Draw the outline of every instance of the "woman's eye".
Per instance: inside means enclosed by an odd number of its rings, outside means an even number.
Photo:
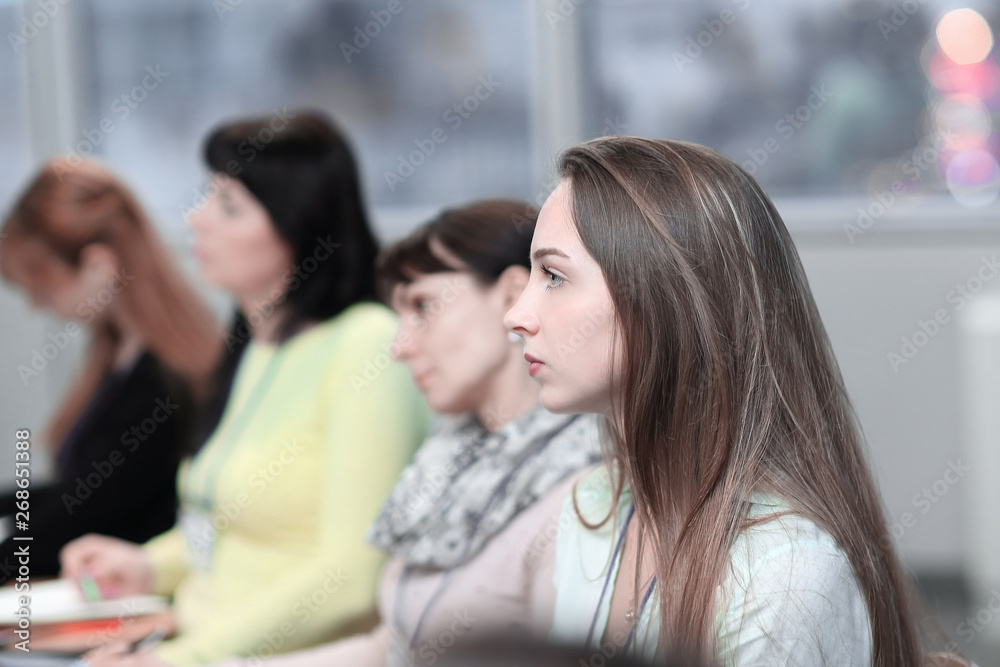
[[[549,270],[543,267],[542,269],[543,273],[547,276],[546,288],[552,288],[557,287],[563,283],[563,279]]]

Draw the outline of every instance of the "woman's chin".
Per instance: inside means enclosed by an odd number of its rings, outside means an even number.
[[[540,391],[539,398],[543,407],[550,412],[557,414],[573,414],[581,411],[577,407],[577,402],[573,400],[573,397],[568,397],[564,394],[557,391],[552,387],[543,385]]]

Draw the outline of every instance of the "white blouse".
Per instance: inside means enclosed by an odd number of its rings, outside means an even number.
[[[734,543],[730,572],[719,588],[716,624],[718,657],[723,665],[735,667],[797,665],[841,667],[871,665],[872,650],[871,629],[865,600],[845,553],[828,534],[811,521],[798,515],[785,515],[747,529]],[[583,644],[592,633],[591,649],[597,651],[606,628],[614,582],[621,557],[610,557],[633,498],[627,490],[620,498],[616,519],[593,531],[580,522],[569,498],[564,502],[557,548],[554,578],[556,593],[552,640]],[[582,514],[591,522],[601,521],[611,507],[612,489],[607,470],[601,467],[582,480],[576,498]],[[659,628],[658,597],[654,594],[637,620],[636,635],[628,651],[652,660],[656,649]],[[751,498],[750,516],[756,517],[788,509],[779,499],[756,492]],[[609,567],[611,583],[597,611]]]

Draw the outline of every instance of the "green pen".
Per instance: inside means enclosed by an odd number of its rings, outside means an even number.
[[[79,587],[85,599],[89,602],[97,602],[102,600],[101,590],[94,577],[88,574],[84,574],[79,577],[77,581]]]

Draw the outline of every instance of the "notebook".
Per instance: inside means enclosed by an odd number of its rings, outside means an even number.
[[[9,586],[0,588],[0,627],[15,625],[20,617],[16,614],[21,607],[22,597],[28,598],[31,625],[37,625],[96,619],[122,618],[167,612],[169,608],[166,598],[149,595],[125,597],[94,602],[87,601],[76,583],[68,579],[57,579],[31,584],[29,590],[20,592]]]

